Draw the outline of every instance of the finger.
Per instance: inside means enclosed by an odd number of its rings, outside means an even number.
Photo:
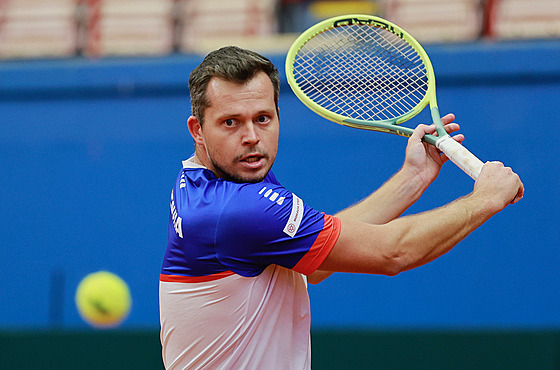
[[[449,113],[441,118],[441,120],[444,125],[453,122],[455,119],[455,115],[451,113]]]
[[[454,135],[452,138],[456,141],[460,143],[462,143],[463,142],[465,138],[463,134],[457,134],[459,135]]]
[[[515,204],[516,203],[523,198],[524,192],[524,185],[521,183],[520,187],[518,188],[518,192],[514,198],[511,202],[511,204]]]
[[[436,131],[436,127],[433,123],[432,125],[419,124],[414,131],[411,137],[412,138],[420,140],[427,134],[432,134]]]
[[[522,199],[523,196],[521,195],[519,195],[519,191],[517,195],[516,193],[516,195],[510,203],[510,204],[514,204],[518,202],[518,201]]]
[[[460,128],[459,124],[455,123],[444,124],[444,129],[445,129],[447,133],[451,133],[459,130]]]

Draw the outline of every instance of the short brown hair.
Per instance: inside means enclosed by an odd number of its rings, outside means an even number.
[[[214,77],[218,77],[233,82],[242,84],[248,82],[259,72],[264,72],[269,76],[274,88],[274,96],[277,112],[278,107],[280,80],[277,68],[274,65],[269,59],[255,52],[234,46],[227,46],[214,51],[208,54],[200,64],[190,73],[189,83],[192,111],[192,115],[196,117],[202,126],[203,122],[205,109],[209,107],[210,103],[207,97],[207,87],[210,81]]]

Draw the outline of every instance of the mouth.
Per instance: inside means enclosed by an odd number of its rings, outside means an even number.
[[[239,162],[251,168],[257,168],[261,166],[264,162],[266,158],[266,156],[259,153],[255,153],[253,154],[245,155],[239,159]]]
[[[242,159],[242,161],[249,163],[257,162],[258,161],[262,158],[264,158],[264,156],[260,155],[251,155]]]

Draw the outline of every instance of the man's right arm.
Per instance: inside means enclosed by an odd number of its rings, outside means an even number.
[[[523,194],[523,186],[518,176],[510,169],[497,162],[486,163],[472,193],[445,206],[424,213],[398,218],[384,224],[378,225],[356,221],[352,218],[341,217],[342,230],[338,240],[329,255],[319,268],[320,270],[391,275],[423,265],[446,253],[469,234],[495,214],[502,210],[515,198],[520,199]]]

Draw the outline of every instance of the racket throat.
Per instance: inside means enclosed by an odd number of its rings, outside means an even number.
[[[432,122],[437,125],[436,126],[437,132],[439,137],[442,137],[447,135],[447,133],[443,127],[443,124],[441,124],[441,118],[440,114],[439,109],[437,106],[433,106],[429,109],[431,110]]]

